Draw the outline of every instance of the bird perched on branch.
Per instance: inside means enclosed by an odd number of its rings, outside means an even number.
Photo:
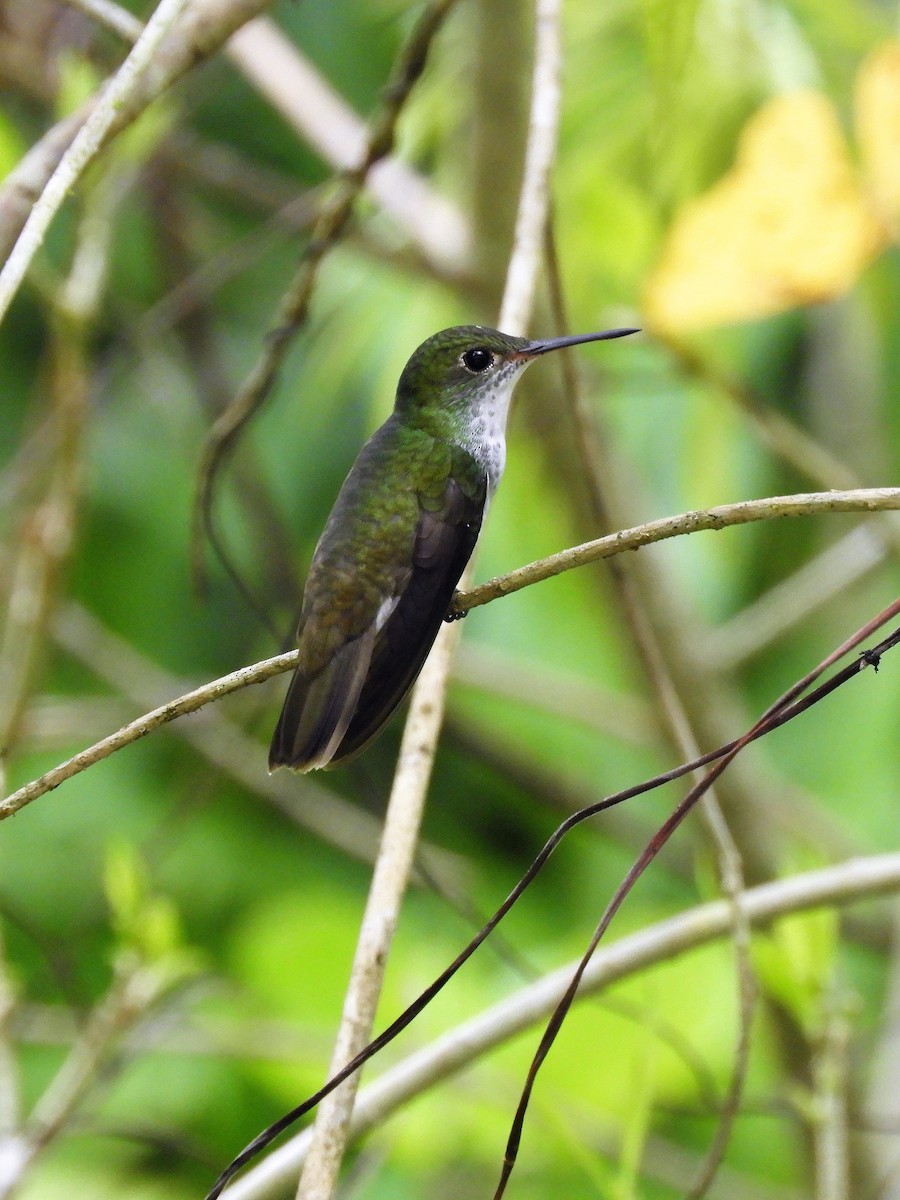
[[[270,771],[283,765],[300,772],[337,765],[359,752],[377,735],[413,684],[448,612],[456,585],[474,549],[485,513],[505,465],[505,428],[514,385],[526,367],[538,357],[557,348],[629,335],[637,330],[619,329],[534,342],[480,326],[460,326],[437,333],[417,348],[400,376],[393,413],[362,449],[342,487],[317,546],[306,582],[298,631],[299,658],[268,753]]]

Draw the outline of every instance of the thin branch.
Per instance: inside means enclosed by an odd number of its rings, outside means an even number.
[[[799,517],[823,511],[845,512],[868,511],[878,508],[900,508],[900,489],[862,489],[847,493],[816,493],[744,502],[667,518],[602,538],[532,564],[457,596],[454,607],[462,612],[574,567],[674,536],[780,516]],[[228,694],[295,668],[297,660],[296,649],[232,672],[152,710],[0,800],[0,821],[83,770],[178,717],[194,712]]]
[[[355,1139],[379,1126],[403,1105],[549,1017],[577,964],[570,963],[553,971],[449,1031],[385,1071],[380,1077],[360,1090],[349,1132]],[[792,914],[853,903],[900,890],[900,851],[851,860],[748,889],[743,895],[745,917],[756,928]],[[599,950],[584,974],[578,992],[579,1001],[597,994],[621,981],[732,933],[730,902],[724,899],[706,903],[627,935]],[[228,1200],[260,1200],[282,1194],[309,1152],[310,1131],[305,1129],[228,1187]]]
[[[838,995],[825,998],[826,1015],[825,1026],[819,1040],[814,1067],[814,1093],[811,1099],[814,1149],[815,1153],[815,1200],[850,1200],[849,1133],[847,1098],[849,1064],[850,1020],[849,997]]]
[[[900,488],[867,488],[772,497],[723,505],[664,518],[615,533],[549,556],[491,580],[457,596],[454,601],[453,612],[460,614],[537,582],[550,578],[567,570],[656,542],[704,530],[719,530],[730,526],[770,519],[811,515],[822,512],[868,512],[900,509]]]
[[[155,100],[190,70],[216,53],[235,30],[267,7],[269,0],[191,0],[169,35],[163,39],[134,91],[118,109],[107,137],[113,137],[132,122]],[[32,147],[0,184],[0,261],[5,259],[36,202],[71,144],[89,118],[99,99],[97,95],[78,110],[55,125]]]
[[[89,116],[63,155],[25,223],[14,247],[0,272],[0,322],[5,315],[30,265],[63,201],[102,146],[120,112],[134,95],[162,40],[185,7],[187,0],[160,0],[159,4],[128,56],[96,101]]]
[[[65,0],[69,4],[116,34],[124,40],[132,44],[138,40],[144,28],[143,23],[128,10],[110,0]]]
[[[240,669],[204,685],[145,714],[40,776],[0,801],[0,820],[11,816],[36,799],[53,790],[66,780],[179,717],[196,711],[205,705],[252,684],[259,683],[296,666],[297,654],[294,650]]]
[[[367,128],[362,119],[270,18],[259,17],[236,32],[228,44],[227,54],[257,90],[278,110],[296,132],[336,171],[354,171],[366,154]],[[392,154],[387,154],[369,169],[365,182],[367,192],[396,223],[438,274],[458,278],[470,259],[469,230],[461,211],[448,199],[440,195],[419,172]]]

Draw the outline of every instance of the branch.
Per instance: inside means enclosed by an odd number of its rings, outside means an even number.
[[[820,512],[868,512],[900,509],[900,488],[868,488],[763,498],[694,511],[642,524],[554,554],[489,581],[454,598],[453,614],[460,615],[491,601],[579,566],[677,536],[769,519],[813,515]]]
[[[107,141],[130,124],[156,99],[198,63],[204,61],[219,50],[235,30],[267,7],[269,0],[191,0],[181,18],[160,45],[134,90],[120,107],[106,136]],[[26,154],[0,184],[0,261],[5,259],[34,206],[70,145],[94,110],[99,98],[95,97],[80,109],[51,128]]]
[[[457,596],[453,611],[464,612],[572,568],[675,536],[780,516],[791,517],[810,515],[823,511],[848,512],[900,508],[900,489],[862,489],[851,492],[815,493],[742,502],[654,521],[551,556]],[[295,668],[297,660],[296,649],[238,670],[206,684],[147,713],[0,800],[0,820],[11,815],[81,771],[175,719],[242,688]]]
[[[45,773],[0,801],[0,820],[11,816],[39,797],[53,790],[66,780],[179,717],[198,710],[205,705],[252,684],[259,683],[296,666],[297,654],[295,650],[240,669],[204,685],[145,714],[88,748]]]
[[[4,317],[35,254],[41,245],[53,219],[67,195],[99,151],[121,112],[138,92],[142,77],[146,74],[163,39],[186,5],[187,0],[161,0],[128,56],[96,101],[88,117],[63,155],[28,217],[13,249],[0,272],[0,322]]]

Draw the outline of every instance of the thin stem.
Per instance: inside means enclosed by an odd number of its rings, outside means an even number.
[[[160,0],[159,4],[128,56],[106,87],[88,117],[63,155],[33,208],[0,274],[0,322],[5,315],[30,265],[63,201],[98,152],[123,107],[135,92],[159,45],[186,5],[187,0]]]
[[[460,614],[529,585],[552,577],[574,567],[614,556],[652,543],[703,530],[718,530],[730,526],[777,518],[813,515],[820,512],[868,512],[900,509],[900,488],[866,488],[852,490],[770,497],[698,510],[660,519],[614,533],[546,557],[482,584],[454,598],[454,612]]]
[[[900,508],[900,489],[862,489],[851,492],[816,493],[763,499],[683,514],[626,530],[541,560],[455,597],[454,610],[462,612],[569,569],[671,537],[758,520],[811,515],[821,511],[850,512]],[[295,668],[298,653],[294,650],[237,670],[210,682],[147,713],[0,800],[0,820],[11,815],[75,775],[176,718],[194,712],[221,697]]]

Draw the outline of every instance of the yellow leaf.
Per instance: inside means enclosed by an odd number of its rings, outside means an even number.
[[[801,305],[827,300],[847,290],[884,241],[884,231],[858,181],[835,110],[824,96],[813,90],[797,90],[772,99],[749,120],[741,136],[735,166],[706,194],[686,205],[675,217],[658,268],[648,284],[645,300],[647,323],[663,332],[678,332],[761,317]]]
[[[856,131],[863,168],[873,200],[881,217],[896,235],[900,208],[900,41],[891,40],[878,48],[865,60],[857,76],[855,102]]]

